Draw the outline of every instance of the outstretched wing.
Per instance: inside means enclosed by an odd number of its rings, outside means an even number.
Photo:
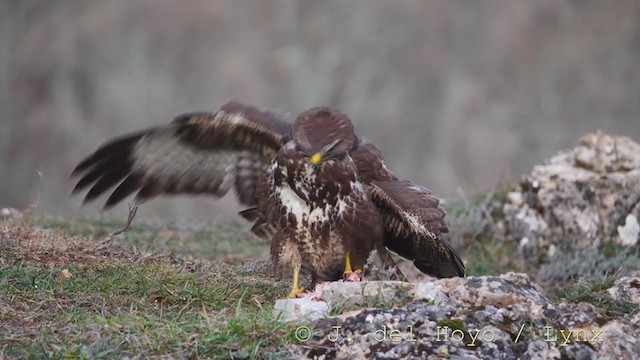
[[[257,183],[267,164],[271,162],[280,148],[290,135],[291,125],[272,112],[230,101],[214,113],[192,113],[178,116],[168,125],[151,128],[114,139],[104,144],[92,154],[81,161],[73,171],[72,176],[81,176],[73,192],[90,187],[84,201],[91,201],[109,189],[117,185],[106,202],[105,208],[111,207],[129,195],[137,191],[136,199],[141,202],[160,194],[207,193],[222,197],[234,185],[241,204],[252,206],[257,204],[256,191]]]
[[[381,211],[384,217],[385,233],[385,246],[390,250],[405,258],[412,260],[418,269],[427,274],[438,277],[445,277],[464,276],[465,268],[462,260],[443,234],[449,232],[444,219],[446,212],[439,205],[439,199],[433,195],[429,190],[406,180],[392,180],[390,181],[374,181],[370,184],[371,198]]]

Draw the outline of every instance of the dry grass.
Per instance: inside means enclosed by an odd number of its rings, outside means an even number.
[[[132,231],[98,247],[101,237],[86,231],[91,228],[104,230],[113,226],[103,224],[69,223],[67,228],[82,229],[78,232],[61,229],[46,229],[32,224],[50,221],[36,220],[28,224],[24,222],[0,223],[0,358],[91,358],[169,355],[180,358],[219,357],[251,358],[282,357],[277,351],[284,345],[295,341],[291,330],[295,324],[285,325],[270,321],[273,302],[287,294],[288,284],[271,277],[268,261],[244,255],[249,261],[239,261],[237,257],[226,262],[189,259],[168,253],[141,251],[130,244],[131,237],[146,233],[134,225]]]

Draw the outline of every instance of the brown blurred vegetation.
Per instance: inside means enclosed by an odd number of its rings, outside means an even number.
[[[213,110],[227,100],[234,99],[295,114],[315,105],[332,105],[350,114],[360,135],[379,143],[393,172],[429,187],[440,195],[455,200],[461,192],[476,193],[511,180],[560,149],[575,145],[580,134],[600,128],[640,140],[640,3],[636,0],[606,1],[544,1],[519,2],[497,1],[294,1],[290,0],[234,1],[96,0],[92,1],[2,1],[0,9],[0,206],[25,207],[41,192],[39,212],[51,214],[97,214],[97,205],[81,211],[78,198],[68,199],[72,184],[67,178],[74,165],[104,140],[129,131],[169,121],[178,113],[199,110]],[[142,209],[142,216],[206,219],[228,217],[238,208],[231,197],[215,204],[209,200],[157,200]],[[127,217],[122,207],[117,216]]]

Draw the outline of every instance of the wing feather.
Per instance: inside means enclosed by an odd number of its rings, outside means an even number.
[[[134,192],[142,187],[142,183],[140,178],[136,175],[130,174],[113,192],[109,197],[105,204],[105,208],[109,208],[113,206]]]
[[[91,201],[103,193],[109,188],[113,186],[119,182],[128,172],[129,168],[128,164],[125,163],[121,163],[116,165],[105,170],[101,176],[97,181],[92,187],[85,197],[85,202]]]
[[[407,180],[392,180],[390,181],[374,181],[370,184],[371,198],[383,214],[385,227],[385,246],[390,250],[405,258],[412,260],[418,269],[427,274],[439,277],[465,276],[465,267],[460,257],[444,235],[449,230],[444,219],[446,212],[439,205],[439,200],[430,191]]]
[[[361,182],[365,184],[369,184],[373,181],[382,181],[397,180],[397,178],[387,169],[382,152],[378,147],[366,140],[360,140],[355,147],[350,153],[351,156],[358,170],[358,174]]]
[[[206,193],[221,197],[234,187],[242,204],[253,206],[257,204],[256,195],[257,183],[267,164],[271,162],[280,148],[290,136],[291,126],[279,114],[234,102],[229,102],[213,113],[193,113],[180,115],[169,124],[140,131],[114,139],[104,144],[78,164],[71,176],[81,176],[73,191],[91,188],[85,197],[85,202],[91,201],[113,187],[118,185],[106,201],[105,208],[111,207],[138,190],[136,197],[140,203],[159,194]]]

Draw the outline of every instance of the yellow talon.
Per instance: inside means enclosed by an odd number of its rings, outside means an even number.
[[[288,298],[293,299],[297,298],[297,295],[303,292],[305,290],[303,288],[299,287],[299,272],[298,270],[294,270],[293,275],[293,284],[292,289],[288,296]]]
[[[362,273],[362,271],[361,269],[357,269],[354,271],[352,270],[349,253],[347,252],[345,256],[345,265],[344,276],[347,276],[355,273],[356,274]]]
[[[290,299],[296,299],[298,295],[304,291],[304,289],[302,288],[293,288],[289,294],[288,297]]]

